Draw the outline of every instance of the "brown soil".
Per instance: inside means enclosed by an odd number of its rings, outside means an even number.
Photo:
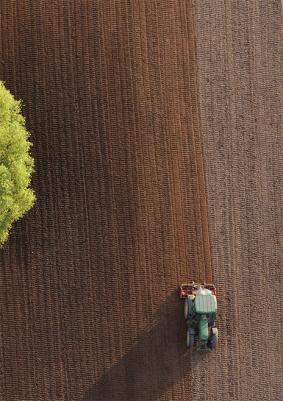
[[[33,182],[38,200],[32,212],[15,226],[1,254],[0,285],[1,328],[0,333],[0,401],[144,401],[167,400],[282,401],[282,294],[280,286],[279,246],[274,246],[279,237],[279,119],[280,103],[278,86],[280,82],[279,43],[281,10],[273,2],[264,9],[254,0],[247,11],[244,0],[233,8],[229,1],[224,10],[220,1],[213,8],[210,2],[165,1],[20,0],[1,0],[0,5],[0,77],[17,97],[22,98],[37,167]],[[219,288],[221,342],[218,351],[204,356],[188,354],[185,348],[185,328],[181,304],[176,293],[178,283],[193,280],[215,281]],[[210,251],[210,237],[213,251],[213,270]]]
[[[282,151],[282,116],[283,62],[282,13],[280,1],[238,1],[216,2],[206,1],[195,2],[195,20],[197,44],[202,130],[207,173],[209,208],[210,236],[215,270],[214,275],[216,283],[222,293],[219,298],[220,308],[218,323],[221,335],[221,342],[212,364],[200,365],[199,369],[206,368],[208,387],[201,387],[197,400],[283,401],[283,295],[282,244],[279,239],[282,232],[282,171],[283,166]],[[199,384],[199,371],[193,370],[191,378],[192,387]]]

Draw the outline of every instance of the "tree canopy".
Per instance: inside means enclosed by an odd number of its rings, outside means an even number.
[[[0,80],[0,246],[7,240],[10,229],[13,223],[24,215],[33,205],[35,201],[35,195],[32,189],[29,187],[32,173],[34,168],[34,161],[30,154],[31,143],[28,139],[30,135],[25,126],[25,120],[21,112],[21,102],[16,100],[10,92],[5,88],[4,84]]]

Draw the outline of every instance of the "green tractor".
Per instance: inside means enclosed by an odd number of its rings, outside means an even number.
[[[194,282],[190,284],[181,284],[179,291],[179,297],[184,300],[184,315],[187,325],[187,348],[193,348],[196,343],[197,346],[197,351],[204,352],[212,350],[216,348],[218,341],[218,330],[215,325],[217,309],[216,289],[213,284],[195,284]]]

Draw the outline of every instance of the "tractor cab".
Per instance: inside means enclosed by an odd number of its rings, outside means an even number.
[[[195,291],[195,309],[196,313],[201,314],[207,314],[216,313],[217,307],[217,302],[216,297],[212,292],[212,291],[203,287],[201,287]]]

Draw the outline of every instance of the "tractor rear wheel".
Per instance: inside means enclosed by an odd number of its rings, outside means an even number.
[[[184,317],[186,321],[188,319],[189,309],[189,298],[187,297],[185,298],[184,309]]]
[[[192,348],[194,346],[195,338],[195,333],[196,335],[195,329],[191,328],[188,328],[187,333],[187,348]]]
[[[211,350],[212,348],[212,350],[216,348],[218,344],[218,329],[215,327],[213,327],[212,330],[212,334],[209,340],[209,341],[208,345]]]
[[[185,298],[184,309],[184,316],[185,320],[189,319],[189,316],[192,311],[193,303],[192,299],[188,296]]]

